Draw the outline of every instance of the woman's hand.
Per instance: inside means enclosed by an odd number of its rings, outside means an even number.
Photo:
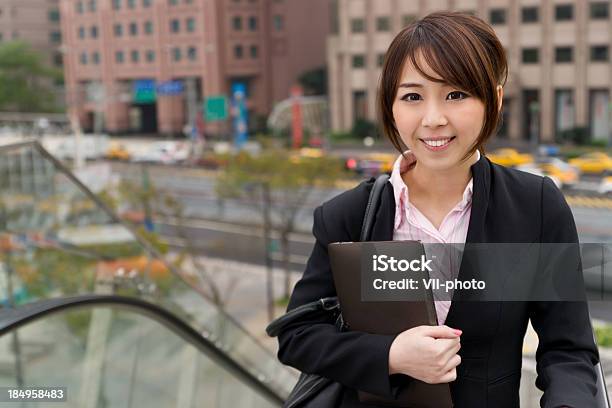
[[[447,326],[418,326],[400,333],[392,343],[389,353],[389,374],[404,374],[430,384],[453,382],[457,378],[456,367],[461,363],[461,358],[457,353],[460,348],[460,340],[461,330],[453,329]]]

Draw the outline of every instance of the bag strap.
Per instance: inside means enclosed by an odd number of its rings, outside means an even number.
[[[370,193],[365,213],[360,236],[360,241],[366,241],[370,240],[376,212],[379,206],[380,198],[385,185],[389,179],[389,174],[382,174],[377,177]]]

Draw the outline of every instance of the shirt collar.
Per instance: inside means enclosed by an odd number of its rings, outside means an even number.
[[[402,222],[403,219],[407,219],[410,210],[409,195],[408,189],[401,176],[405,172],[411,170],[416,162],[416,158],[410,150],[406,150],[403,154],[400,154],[394,163],[389,180],[393,188],[396,207],[394,228],[397,229]],[[473,176],[469,181],[464,191],[462,199],[453,210],[464,210],[471,202],[473,194]],[[481,157],[479,150],[476,150],[476,158],[475,162],[479,161]]]

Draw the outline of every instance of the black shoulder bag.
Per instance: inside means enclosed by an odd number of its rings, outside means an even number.
[[[314,374],[301,373],[297,383],[282,407],[287,408],[309,408],[334,407],[340,404],[343,392],[343,385],[327,378]],[[327,297],[302,305],[277,318],[267,326],[266,331],[269,336],[276,337],[284,328],[293,323],[323,316],[331,321],[335,321],[335,325],[341,331],[345,330],[339,303],[337,297]],[[382,191],[389,178],[388,174],[381,174],[375,181],[368,199],[360,236],[360,241],[368,241],[370,238],[376,212]]]

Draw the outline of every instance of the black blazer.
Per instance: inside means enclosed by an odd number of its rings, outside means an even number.
[[[563,406],[578,408],[595,406],[596,376],[593,366],[598,362],[599,356],[594,341],[586,302],[487,302],[486,307],[477,302],[452,302],[445,324],[462,330],[460,355],[463,361],[457,368],[457,379],[449,385],[456,408],[518,408],[523,340],[529,318],[538,335],[536,386],[544,391],[540,406],[548,408]],[[521,172],[493,164],[484,155],[471,167],[474,185],[471,213],[466,242],[530,243],[535,242],[578,242],[577,232],[571,211],[560,192],[550,179]],[[278,360],[304,372],[322,375],[346,385],[341,407],[372,407],[358,402],[355,389],[390,397],[394,396],[405,381],[411,381],[407,375],[388,375],[388,353],[395,336],[352,332],[339,332],[330,321],[309,321],[289,327],[279,337]],[[288,310],[311,301],[336,294],[327,250],[329,242],[358,241],[368,196],[373,184],[370,179],[322,204],[314,212],[313,232],[316,241],[302,278],[296,284],[288,306]],[[383,192],[372,233],[372,241],[392,240],[395,210],[394,193],[388,182]],[[462,262],[458,279],[466,272]]]

